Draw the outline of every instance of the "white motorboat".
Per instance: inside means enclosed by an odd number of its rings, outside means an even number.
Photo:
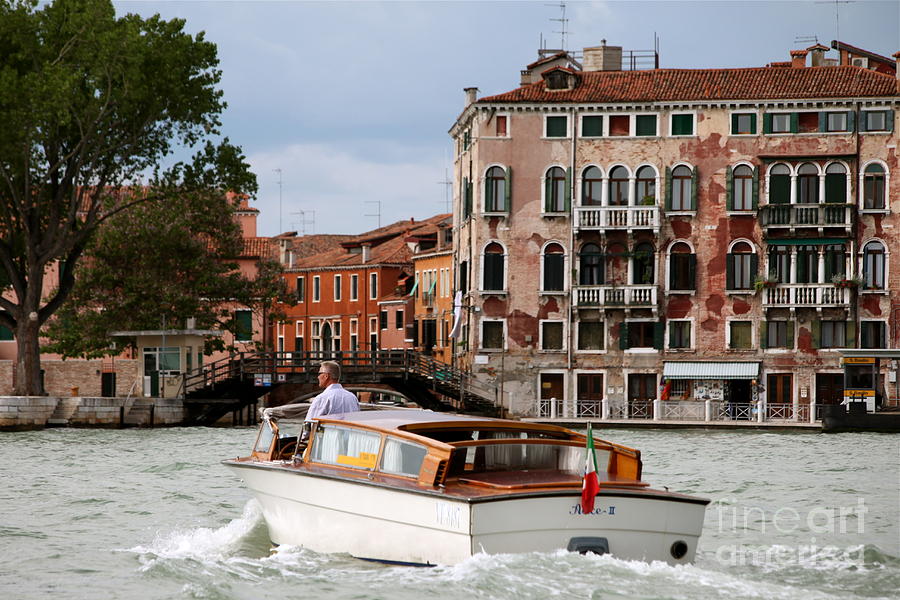
[[[298,436],[286,436],[273,421],[262,422],[251,456],[223,461],[240,476],[258,499],[273,542],[391,563],[426,565],[456,563],[478,553],[516,553],[564,548],[579,552],[611,553],[615,557],[680,564],[693,561],[708,500],[649,487],[641,478],[641,452],[601,440],[594,441],[600,487],[590,514],[584,514],[581,501],[587,438],[582,434],[557,426],[416,410],[383,410],[331,415],[306,423],[309,444],[296,451]]]

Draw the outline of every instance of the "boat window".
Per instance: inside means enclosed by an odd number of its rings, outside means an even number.
[[[472,446],[456,449],[448,476],[458,476],[472,473],[511,470],[554,470],[571,474],[582,474],[584,463],[584,448],[576,446],[564,446],[549,444],[508,443],[482,446]],[[596,450],[598,470],[602,473],[606,472],[610,455],[609,451]]]
[[[375,468],[382,435],[374,432],[334,426],[324,426],[320,424],[317,428],[312,450],[311,460],[315,462],[367,469]]]
[[[382,472],[413,477],[418,477],[422,464],[427,453],[427,449],[423,446],[394,438],[388,436],[386,440],[380,468]]]
[[[264,421],[261,425],[254,451],[261,453],[269,453],[275,433],[269,421]]]

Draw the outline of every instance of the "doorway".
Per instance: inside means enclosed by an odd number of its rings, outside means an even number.
[[[815,401],[817,405],[829,404],[829,405],[842,403],[844,391],[844,377],[842,373],[818,373],[815,378],[816,392]]]

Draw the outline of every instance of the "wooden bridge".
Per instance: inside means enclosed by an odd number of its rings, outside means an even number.
[[[498,387],[484,385],[470,374],[421,353],[410,350],[376,350],[339,353],[307,352],[241,352],[184,374],[181,394],[184,398],[189,421],[198,425],[210,425],[228,413],[240,410],[256,403],[260,397],[283,385],[290,384],[317,385],[318,365],[324,360],[332,360],[341,364],[342,374],[341,382],[346,386],[379,384],[388,386],[428,409],[490,415],[499,415],[501,403]]]

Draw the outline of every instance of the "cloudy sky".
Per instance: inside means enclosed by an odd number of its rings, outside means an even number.
[[[452,172],[449,128],[464,106],[463,87],[476,86],[481,97],[516,88],[520,69],[535,59],[542,39],[546,48],[561,47],[560,0],[484,2],[432,2],[184,1],[146,2],[116,1],[118,11],[185,19],[188,32],[204,32],[219,48],[227,108],[223,133],[243,148],[259,180],[259,235],[294,230],[309,233],[362,233],[383,224],[412,217],[421,219],[447,210],[448,187],[441,183]],[[653,49],[654,33],[658,35],[662,68],[752,67],[789,59],[789,50],[808,47],[813,36],[827,45],[835,38],[889,57],[900,48],[900,2],[871,0],[836,3],[832,0],[757,2],[740,0],[709,2],[665,1],[565,2],[568,50],[598,45],[601,39],[629,50]]]

